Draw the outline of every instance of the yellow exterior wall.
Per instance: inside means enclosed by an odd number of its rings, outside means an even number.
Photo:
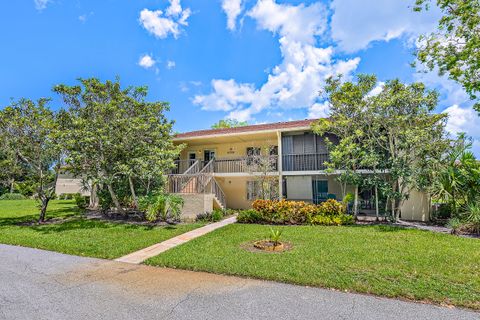
[[[227,203],[227,207],[231,209],[247,209],[251,208],[252,202],[247,200],[247,181],[253,180],[253,177],[214,177],[219,184],[225,194]]]
[[[254,140],[247,142],[235,142],[220,144],[210,143],[198,145],[189,145],[181,152],[180,157],[183,161],[184,160],[188,159],[188,154],[194,152],[196,155],[196,159],[204,159],[204,150],[214,150],[217,158],[235,158],[242,157],[246,156],[246,151],[248,147],[252,147],[267,148],[270,146],[277,146],[278,142],[277,139],[268,139],[266,140]]]

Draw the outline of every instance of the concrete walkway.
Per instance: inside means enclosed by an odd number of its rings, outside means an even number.
[[[170,249],[177,246],[215,230],[225,226],[236,222],[236,217],[230,217],[219,222],[206,225],[206,226],[198,228],[167,240],[162,242],[124,256],[117,259],[115,261],[133,264],[139,264],[146,260]]]
[[[459,309],[442,307],[337,291],[204,273],[160,268],[66,255],[37,249],[0,245],[0,320],[22,320],[26,319],[47,320],[83,320],[180,319],[203,320],[229,319],[238,320],[252,319],[273,320],[283,319],[374,320],[420,320],[424,319],[447,320],[467,320],[480,319],[480,313]]]

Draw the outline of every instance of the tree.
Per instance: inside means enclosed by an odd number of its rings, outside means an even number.
[[[36,102],[26,99],[21,99],[4,109],[0,118],[2,147],[9,163],[15,164],[20,163],[24,166],[25,174],[35,183],[35,196],[39,203],[40,211],[39,222],[44,222],[49,201],[55,197],[55,187],[59,169],[62,162],[62,155],[61,148],[57,141],[59,125],[55,114],[47,107],[48,99],[41,99]]]
[[[216,123],[211,126],[212,129],[228,128],[232,128],[244,126],[248,125],[249,124],[245,121],[240,121],[233,119],[226,119],[224,120],[220,120]]]
[[[182,147],[173,145],[171,132],[173,123],[166,118],[164,114],[169,108],[168,102],[146,102],[147,87],[130,87],[122,89],[119,80],[102,82],[94,78],[89,79],[79,79],[81,85],[75,86],[57,85],[53,90],[61,95],[69,108],[66,121],[70,129],[63,131],[62,139],[68,153],[67,162],[72,173],[82,177],[86,180],[95,182],[95,186],[105,186],[117,212],[126,213],[118,196],[119,186],[123,186],[126,181],[134,206],[138,207],[136,188],[140,185],[140,180],[160,176],[173,166],[173,161],[178,155]]]
[[[436,0],[436,4],[441,10],[443,15],[439,21],[438,26],[436,31],[426,35],[421,36],[418,41],[419,45],[416,55],[419,61],[425,65],[429,70],[434,70],[436,67],[441,75],[448,74],[449,78],[460,83],[472,99],[477,99],[480,91],[480,4],[479,0]],[[415,11],[428,10],[432,0],[416,0]],[[480,113],[480,103],[475,103],[475,109]]]
[[[320,119],[313,127],[313,131],[317,134],[323,136],[327,134],[332,134],[340,140],[336,144],[327,137],[326,140],[329,151],[329,160],[327,164],[330,170],[339,170],[340,173],[336,179],[341,183],[343,192],[345,193],[346,185],[351,185],[355,186],[354,208],[354,215],[357,216],[358,210],[358,190],[363,178],[359,171],[364,165],[368,155],[372,156],[372,151],[367,143],[366,126],[367,126],[366,115],[364,111],[370,108],[368,105],[371,100],[367,99],[369,94],[373,89],[376,83],[376,77],[365,75],[359,75],[357,84],[351,82],[341,83],[341,77],[327,79],[326,85],[323,92],[328,95],[328,99],[330,103],[330,117],[327,119]]]
[[[332,133],[341,140],[338,144],[329,143],[331,161],[330,168],[345,172],[340,175],[351,179],[346,181],[357,186],[362,183],[371,184],[390,200],[392,217],[398,219],[402,202],[406,199],[413,188],[424,190],[432,183],[433,171],[441,160],[442,155],[448,147],[445,129],[446,114],[433,114],[439,95],[434,91],[427,90],[422,83],[404,84],[397,80],[387,81],[379,94],[373,96],[372,91],[377,81],[375,76],[358,75],[357,83],[348,82],[342,83],[340,78],[328,78],[326,89],[331,107],[330,118],[321,120],[314,125],[314,131],[318,134]],[[358,173],[358,169],[368,169],[368,175]]]
[[[277,169],[277,164],[278,158],[275,154],[275,149],[271,146],[264,146],[263,148],[259,148],[260,153],[247,156],[246,163],[247,171],[254,177],[253,182],[253,191],[259,199],[277,200],[279,197],[279,185],[278,176],[273,174]]]
[[[450,209],[453,211],[454,216],[458,217],[460,209],[466,209],[469,205],[477,202],[480,191],[480,164],[471,151],[472,145],[471,139],[467,138],[464,134],[461,134],[456,141],[453,141],[447,153],[445,153],[443,160],[437,170],[435,171],[434,180],[431,187],[431,192],[434,198],[448,204]]]

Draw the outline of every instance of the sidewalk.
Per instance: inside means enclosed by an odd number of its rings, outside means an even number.
[[[206,225],[206,226],[193,230],[172,238],[162,242],[129,254],[125,256],[115,259],[115,261],[133,264],[139,264],[146,260],[170,249],[177,246],[215,230],[225,226],[236,222],[236,217],[230,217],[219,222]]]

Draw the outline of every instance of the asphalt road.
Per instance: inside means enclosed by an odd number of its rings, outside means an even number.
[[[159,268],[72,256],[34,249],[0,245],[0,319],[89,319],[276,319],[437,319],[480,319],[480,313],[459,309],[453,309],[362,295],[262,281],[200,273]]]

